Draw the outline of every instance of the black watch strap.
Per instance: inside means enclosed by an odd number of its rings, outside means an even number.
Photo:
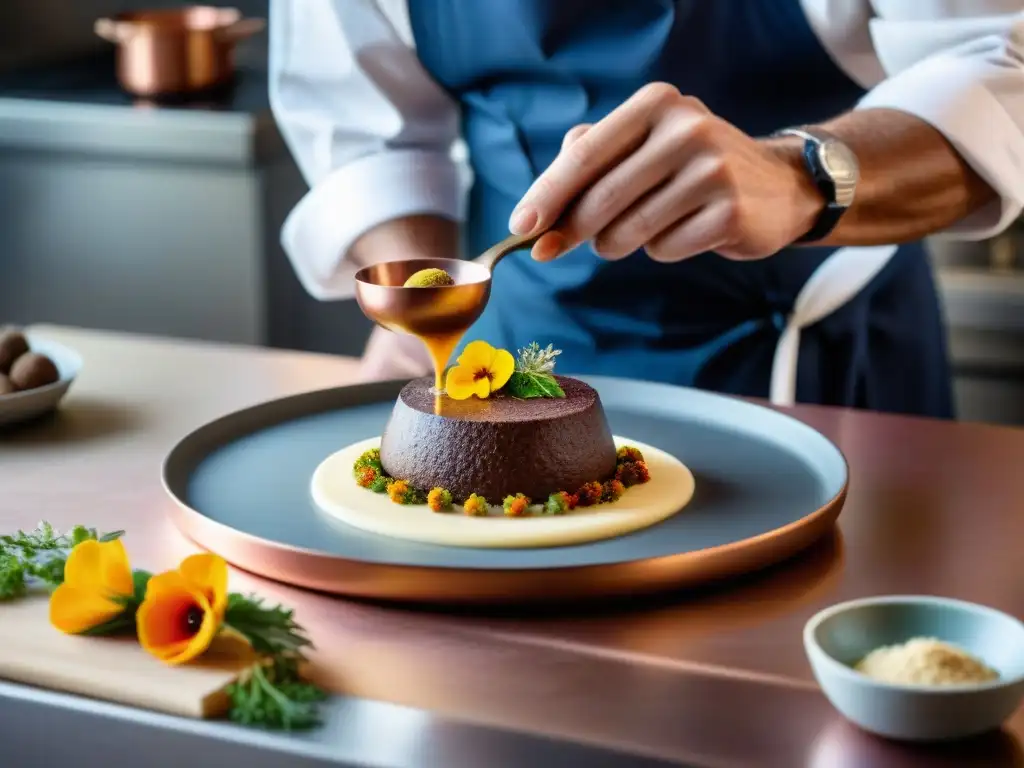
[[[806,233],[795,241],[799,243],[815,242],[823,239],[829,235],[835,229],[843,215],[847,209],[832,203],[828,203],[822,210],[811,229]]]
[[[821,161],[821,144],[830,137],[822,131],[811,132],[800,129],[786,129],[775,134],[801,137],[804,142],[801,154],[808,174],[826,202],[810,230],[794,242],[801,243],[815,242],[824,239],[835,229],[848,207],[837,202],[837,192],[835,183]]]

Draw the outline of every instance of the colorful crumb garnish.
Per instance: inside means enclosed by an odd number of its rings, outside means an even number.
[[[369,466],[373,468],[379,474],[384,474],[384,470],[381,461],[379,448],[373,448],[363,452],[354,464],[353,471],[358,472],[361,468]]]
[[[621,446],[616,453],[617,463],[620,464],[627,462],[643,462],[644,458],[640,450],[631,446]]]
[[[563,491],[559,491],[550,495],[542,508],[543,514],[552,516],[565,514],[573,507],[569,504],[574,501],[571,496]]]
[[[386,493],[389,487],[395,480],[383,474],[378,474],[374,481],[368,486],[369,490],[379,494]]]
[[[373,466],[365,465],[355,469],[356,481],[359,486],[365,488],[370,488],[371,486],[378,477],[378,472]]]
[[[404,503],[404,498],[409,488],[408,482],[401,480],[395,480],[387,486],[387,492],[390,499],[396,503]]]
[[[464,513],[470,516],[486,516],[489,511],[489,505],[486,499],[480,495],[473,493],[465,501],[463,505]]]
[[[601,501],[603,503],[610,503],[619,500],[625,492],[626,488],[618,479],[613,478],[603,483]]]
[[[528,515],[531,499],[520,493],[518,493],[513,496],[511,495],[506,497],[503,502],[503,506],[504,514],[509,517],[522,517]]]
[[[603,492],[603,487],[601,483],[596,481],[586,483],[576,492],[577,501],[577,505],[581,507],[588,507],[600,503]]]
[[[387,493],[392,502],[405,505],[420,504],[426,502],[426,497],[424,493],[410,485],[407,481],[401,480],[396,480],[387,485]]]
[[[440,512],[449,510],[452,506],[452,497],[450,492],[446,489],[439,487],[435,487],[427,494],[427,503],[431,510],[435,512]]]
[[[649,482],[650,471],[639,449],[631,446],[622,446],[616,450],[616,471],[614,477],[602,482],[594,481],[583,484],[575,493],[560,491],[552,494],[534,511],[531,499],[522,493],[507,496],[502,503],[504,515],[511,517],[524,517],[538,514],[551,516],[563,515],[577,507],[587,507],[618,501],[629,487]],[[387,476],[380,461],[380,449],[374,448],[363,452],[354,464],[353,471],[357,485],[377,493],[387,493],[393,503],[408,505],[426,504],[434,513],[452,509],[454,505],[450,491],[438,486],[426,493],[403,480],[397,480]],[[463,512],[470,516],[487,516],[491,507],[483,496],[473,493],[462,504]]]
[[[617,467],[615,478],[627,488],[637,485],[645,483],[650,479],[649,469],[644,461],[625,461]]]

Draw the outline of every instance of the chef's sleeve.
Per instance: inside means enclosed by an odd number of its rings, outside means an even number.
[[[885,108],[900,110],[920,118],[942,133],[959,154],[997,193],[997,199],[938,234],[954,239],[981,240],[1003,232],[1021,213],[1024,203],[1024,2],[1020,0],[975,0],[943,3],[914,0],[826,0],[803,0],[811,22],[836,59],[854,78],[870,88],[858,105],[858,109]]]
[[[374,0],[271,0],[269,11],[270,106],[283,137],[310,189],[286,219],[280,242],[305,290],[318,301],[351,298],[354,273],[363,266],[350,257],[351,247],[362,234],[384,222],[409,215],[430,214],[458,221],[461,217],[462,195],[459,166],[452,153],[459,136],[458,106],[426,72],[412,47]]]

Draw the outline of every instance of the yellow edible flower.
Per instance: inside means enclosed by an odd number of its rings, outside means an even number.
[[[480,398],[486,398],[492,393],[502,388],[508,381],[515,369],[515,359],[508,351],[495,348],[483,341],[478,340],[468,344],[458,358],[457,363],[447,373],[445,387],[448,396],[457,400],[463,400],[475,395]]]
[[[68,634],[80,634],[97,628],[128,612],[134,593],[133,576],[126,551],[120,539],[107,542],[90,539],[77,544],[69,554],[64,567],[64,581],[51,595],[49,606],[50,623],[57,629]]]

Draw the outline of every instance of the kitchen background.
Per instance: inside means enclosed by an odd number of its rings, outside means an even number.
[[[0,322],[46,322],[357,355],[362,351],[370,326],[353,302],[319,303],[305,296],[279,246],[280,225],[306,188],[275,128],[267,99],[266,32],[242,43],[237,50],[238,82],[228,97],[173,107],[141,104],[121,92],[115,78],[112,46],[94,35],[94,20],[122,11],[184,5],[164,0],[0,0]],[[1016,262],[1022,236],[1016,230],[994,241],[978,244],[932,244],[954,355],[960,416],[964,419],[1024,424],[1024,273]],[[249,16],[266,17],[267,0],[239,0],[231,4]]]

